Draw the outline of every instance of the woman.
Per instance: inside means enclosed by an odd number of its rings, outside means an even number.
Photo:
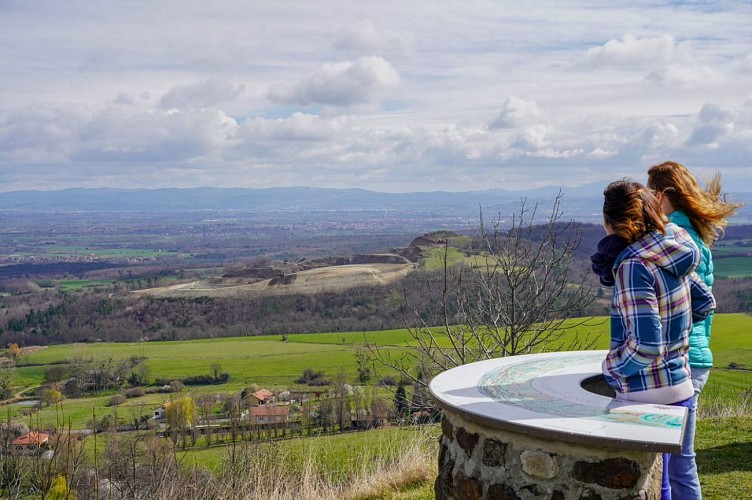
[[[689,334],[693,319],[705,318],[716,306],[710,290],[693,274],[700,261],[700,252],[687,233],[676,226],[666,222],[658,201],[647,188],[636,182],[618,181],[610,184],[604,192],[604,226],[608,235],[599,244],[599,252],[593,257],[594,269],[607,279],[613,274],[614,289],[611,311],[611,346],[602,367],[606,380],[616,391],[617,399],[656,404],[667,404],[690,407],[694,394],[688,362]],[[681,480],[683,487],[700,495],[699,480],[695,469],[680,478],[670,477],[673,483]],[[669,475],[672,455],[664,454],[664,498],[670,498]],[[613,258],[612,266],[601,264]]]
[[[681,164],[669,161],[651,167],[648,171],[648,186],[655,194],[660,202],[663,213],[667,215],[670,221],[687,231],[701,251],[701,262],[696,272],[707,286],[711,288],[714,280],[711,248],[727,224],[727,219],[737,211],[742,204],[726,203],[721,194],[720,174],[716,174],[708,183],[705,189],[701,189],[695,177]],[[695,465],[695,454],[693,445],[696,423],[696,412],[699,395],[706,383],[713,363],[713,356],[709,345],[711,333],[712,315],[704,320],[695,322],[690,333],[689,361],[694,392],[694,398],[690,407],[685,438],[692,445],[683,448],[682,453],[671,461],[672,477],[680,477],[691,472]],[[676,496],[691,498],[691,492],[683,490],[681,481],[671,487]]]
[[[712,255],[710,249],[727,224],[727,219],[737,211],[742,204],[726,203],[721,196],[720,176],[716,173],[704,191],[693,176],[683,165],[673,162],[666,162],[652,166],[648,171],[648,186],[657,196],[663,211],[670,221],[687,231],[700,249],[702,260],[696,272],[708,286],[712,287],[714,280]],[[705,320],[694,324],[690,336],[690,345],[689,358],[695,395],[699,395],[707,380],[713,363],[713,356],[709,346],[712,322],[712,315]]]

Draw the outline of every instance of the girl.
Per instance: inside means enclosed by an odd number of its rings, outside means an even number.
[[[688,232],[701,251],[701,262],[697,270],[698,274],[710,288],[714,280],[712,255],[710,249],[727,224],[727,219],[737,211],[742,204],[726,203],[721,197],[720,175],[716,174],[710,181],[705,190],[701,189],[692,174],[680,164],[671,161],[652,166],[648,171],[648,186],[657,196],[663,211],[671,221]],[[696,395],[700,393],[706,382],[713,363],[713,357],[709,345],[712,322],[712,314],[704,321],[695,323],[690,334],[690,348],[689,355],[693,384]]]
[[[606,380],[616,391],[617,399],[656,404],[668,404],[690,407],[694,394],[688,362],[689,336],[693,318],[702,319],[714,309],[715,303],[709,289],[693,274],[700,262],[700,252],[687,233],[676,226],[666,222],[658,201],[647,188],[636,182],[618,181],[610,184],[604,192],[604,226],[608,235],[599,244],[599,248],[607,251],[597,253],[593,260],[594,264],[613,259],[611,266],[597,265],[602,277],[613,275],[614,287],[611,311],[611,346],[602,367]],[[664,454],[664,479],[663,498],[670,498],[669,475],[672,455]],[[685,482],[688,490],[700,492],[696,468],[687,476],[673,480]]]
[[[705,190],[701,189],[694,176],[683,166],[679,163],[668,161],[651,167],[648,171],[648,186],[656,195],[661,205],[663,213],[667,215],[669,220],[688,232],[701,251],[701,261],[696,272],[708,287],[712,287],[714,280],[712,255],[710,249],[727,224],[727,219],[737,211],[742,204],[725,203],[721,195],[720,175],[716,174],[709,182]],[[707,381],[713,362],[713,356],[709,346],[712,322],[712,314],[704,320],[695,322],[690,332],[689,360],[694,394],[694,398],[689,409],[685,440],[691,445],[682,448],[682,454],[674,457],[671,462],[672,477],[680,477],[691,474],[696,467],[693,445],[696,423],[697,399]],[[692,491],[686,491],[683,487],[685,480],[672,485],[672,492],[676,498],[695,498]]]

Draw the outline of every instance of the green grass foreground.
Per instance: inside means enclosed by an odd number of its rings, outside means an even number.
[[[721,500],[734,499],[752,499],[752,416],[740,417],[704,419],[698,421],[695,449],[696,447],[698,469],[704,498]]]
[[[378,429],[364,432],[322,436],[256,444],[259,454],[283,462],[293,477],[308,467],[313,467],[315,474],[337,485],[355,476],[362,478],[376,473],[376,465],[398,462],[401,452],[408,448],[419,455],[410,462],[420,462],[421,466],[414,469],[422,472],[392,483],[379,478],[360,491],[352,492],[350,498],[367,499],[409,499],[418,500],[434,498],[433,483],[437,473],[436,462],[440,429],[436,424],[418,427]],[[752,498],[752,416],[704,419],[698,422],[696,445],[698,467],[704,498],[722,500]],[[199,447],[176,452],[182,468],[203,467],[216,471],[229,461],[230,452],[228,446],[214,446],[209,448]],[[91,437],[86,441],[90,458],[93,450],[93,441]],[[99,435],[99,449],[103,449],[106,435]]]

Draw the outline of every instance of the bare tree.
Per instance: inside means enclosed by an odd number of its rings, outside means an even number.
[[[195,402],[198,408],[201,421],[204,426],[204,428],[206,439],[206,445],[210,447],[212,440],[212,422],[213,410],[217,400],[217,395],[210,393],[203,393],[195,396]]]
[[[505,227],[501,215],[487,224],[481,211],[479,233],[474,242],[476,255],[454,265],[448,239],[445,243],[439,279],[426,279],[423,297],[411,297],[405,292],[403,319],[412,339],[407,349],[395,356],[395,350],[369,346],[375,359],[399,372],[417,386],[425,387],[438,372],[479,360],[552,350],[569,350],[590,348],[595,341],[576,335],[576,328],[588,322],[588,318],[577,320],[566,320],[581,316],[595,297],[591,290],[591,278],[585,270],[575,265],[575,252],[581,239],[573,221],[562,221],[561,193],[555,199],[550,214],[539,218],[537,205],[530,207],[524,199]]]

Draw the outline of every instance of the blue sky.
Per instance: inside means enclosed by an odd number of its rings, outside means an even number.
[[[0,191],[78,187],[154,188],[207,186],[256,188],[278,186],[356,187],[388,192],[532,188],[549,185],[574,186],[629,176],[641,181],[648,166],[669,159],[682,162],[700,177],[720,170],[728,187],[752,191],[752,31],[752,8],[748,2],[502,2],[212,1],[2,1],[0,10]]]

